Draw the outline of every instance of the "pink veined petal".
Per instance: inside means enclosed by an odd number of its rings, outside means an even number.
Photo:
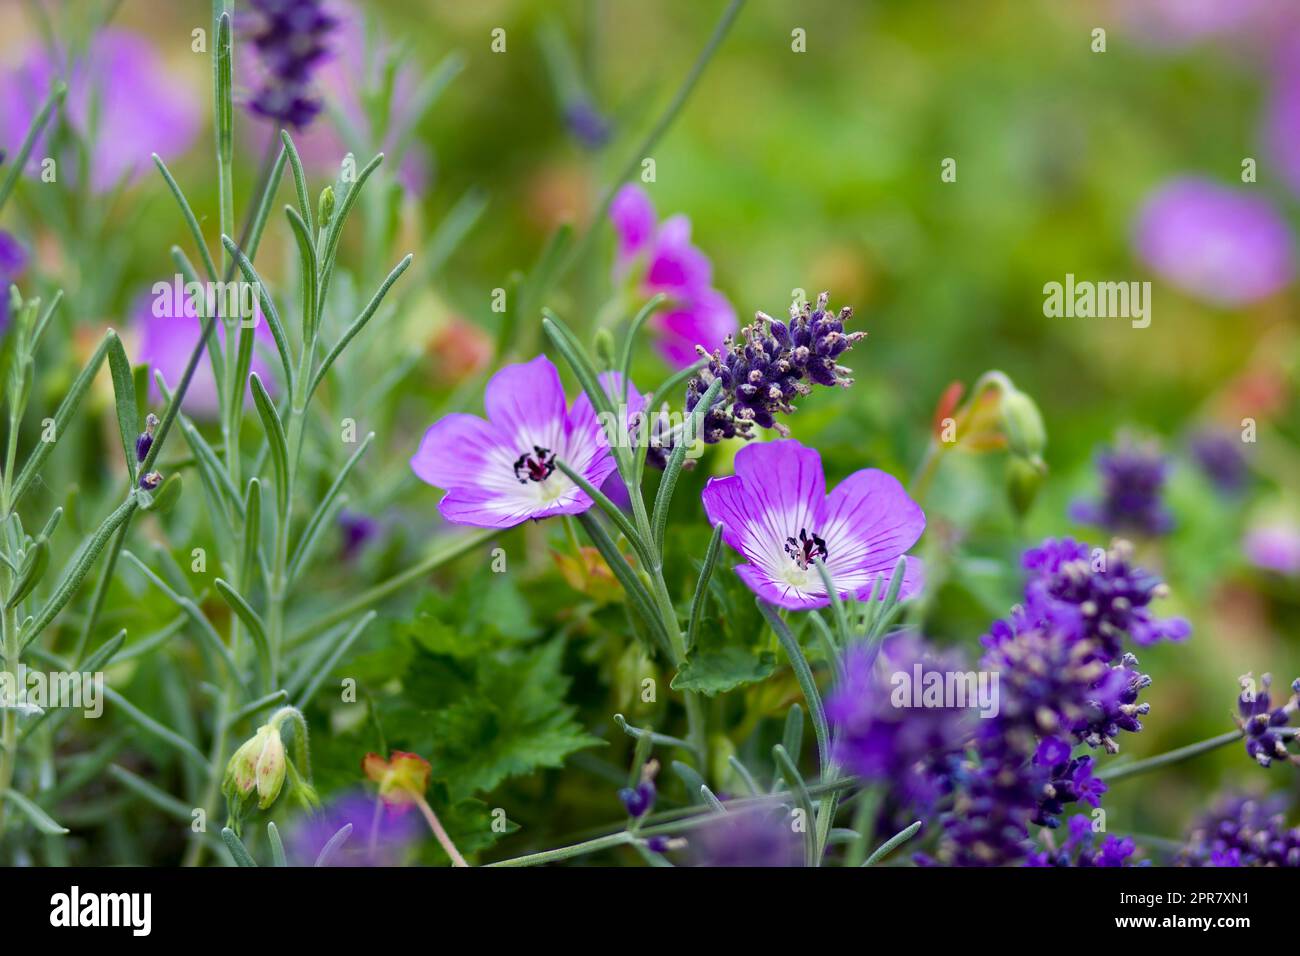
[[[764,534],[763,514],[757,509],[755,498],[747,493],[745,483],[737,476],[710,478],[702,492],[701,497],[707,518],[712,526],[724,525],[723,539],[727,545],[751,561],[763,560],[770,548]]]
[[[654,240],[645,278],[646,285],[653,290],[669,292],[681,297],[693,297],[709,288],[712,281],[712,266],[707,256],[690,242],[690,224],[688,218],[679,215],[671,218],[662,225]]]
[[[459,487],[451,489],[439,503],[438,509],[445,519],[453,523],[488,528],[509,528],[531,519],[537,520],[548,517],[586,512],[593,504],[589,497],[561,474],[555,474],[548,481],[561,481],[569,487],[554,500],[543,503],[530,493],[531,483],[517,485],[516,489],[502,491],[491,489]]]
[[[746,496],[755,502],[746,509],[760,518],[761,524],[756,534],[762,538],[761,551],[751,558],[768,557],[771,561],[783,557],[786,538],[799,536],[802,529],[826,537],[819,529],[823,526],[826,503],[824,478],[819,452],[791,439],[765,443],[753,443],[745,446],[736,454],[735,475],[744,483]]]
[[[518,483],[513,473],[513,463],[508,460],[511,452],[500,445],[497,431],[486,421],[474,415],[457,413],[447,415],[433,424],[426,432],[410,464],[416,475],[428,484],[448,490],[455,488],[495,488],[508,491],[510,483]]]
[[[492,377],[486,388],[485,405],[489,422],[499,433],[499,443],[515,450],[515,455],[533,451],[534,445],[556,452],[566,428],[566,401],[558,370],[545,355],[540,355],[529,362],[505,366]]]
[[[827,543],[829,554],[828,567],[836,579],[856,589],[882,571],[887,575],[899,557],[917,541],[925,527],[925,516],[919,505],[911,499],[896,478],[878,469],[863,469],[849,476],[832,491],[826,500],[826,514],[820,533]],[[860,582],[856,575],[868,571],[869,579]]]

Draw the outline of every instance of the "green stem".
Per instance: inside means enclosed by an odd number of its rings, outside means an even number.
[[[1149,758],[1126,764],[1104,768],[1096,774],[1098,778],[1109,782],[1127,778],[1188,760],[1232,743],[1243,738],[1242,730],[1235,730]]]

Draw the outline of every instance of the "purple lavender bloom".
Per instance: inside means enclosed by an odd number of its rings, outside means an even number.
[[[1285,745],[1291,735],[1281,733],[1280,729],[1288,725],[1292,716],[1300,706],[1300,679],[1293,681],[1292,688],[1295,692],[1284,705],[1273,708],[1270,690],[1272,679],[1270,674],[1262,674],[1261,685],[1257,690],[1250,674],[1240,677],[1241,691],[1238,698],[1238,722],[1246,741],[1245,747],[1248,755],[1264,767],[1269,767],[1274,759],[1300,764],[1300,755],[1293,756]]]
[[[1162,535],[1172,529],[1173,520],[1164,504],[1162,495],[1170,464],[1153,443],[1140,443],[1124,438],[1117,447],[1103,449],[1096,459],[1102,482],[1102,497],[1096,501],[1078,501],[1070,507],[1070,517],[1114,532],[1127,531],[1150,535]]]
[[[1300,867],[1300,827],[1287,827],[1284,816],[1285,802],[1279,798],[1263,799],[1240,795],[1227,795],[1219,800],[1194,826],[1178,859],[1180,865],[1199,867],[1273,866],[1282,867]]]
[[[198,134],[201,118],[200,102],[194,91],[171,74],[150,44],[139,35],[115,28],[95,32],[83,57],[67,66],[52,57],[46,45],[33,43],[24,62],[0,83],[0,150],[14,156],[57,77],[66,78],[68,90],[64,111],[73,130],[92,144],[91,187],[98,194],[114,188],[122,181],[136,181],[153,170],[152,152],[169,161],[187,150]],[[32,168],[41,161],[49,133],[48,125],[31,156]],[[76,163],[61,163],[60,178],[72,170]]]
[[[1248,305],[1277,293],[1293,281],[1294,239],[1286,222],[1266,199],[1229,189],[1210,180],[1188,177],[1166,184],[1147,200],[1138,217],[1134,240],[1137,254],[1149,268],[1180,290],[1215,305],[1232,308]]]
[[[1098,843],[1090,818],[1077,814],[1068,821],[1068,835],[1059,848],[1047,850],[1031,855],[1024,865],[1031,867],[1119,867],[1137,865],[1129,862],[1137,848],[1132,838],[1118,838],[1108,834]]]
[[[616,467],[600,424],[589,403],[576,402],[570,412],[557,370],[544,354],[528,362],[505,366],[488,382],[485,399],[487,420],[468,414],[450,414],[430,426],[411,460],[412,469],[421,480],[448,491],[437,507],[443,516],[452,523],[491,528],[508,528],[530,519],[585,512],[593,501],[554,465],[559,458],[598,488]]]
[[[860,645],[849,648],[844,657],[844,672],[825,702],[826,717],[835,731],[834,760],[851,772],[866,779],[891,783],[894,795],[910,805],[927,806],[939,795],[934,771],[946,756],[959,750],[971,731],[974,700],[963,707],[953,706],[910,708],[910,697],[897,695],[903,681],[897,675],[905,675],[913,687],[922,686],[928,674],[942,675],[964,669],[953,655],[936,655],[913,635],[900,635],[886,642],[877,661]]]
[[[314,75],[319,65],[331,52],[327,42],[338,21],[327,12],[321,0],[250,0],[251,15],[239,25],[256,50],[263,75],[260,87],[248,102],[249,109],[256,114],[280,124],[296,128],[307,127],[323,107],[313,88]]]
[[[27,250],[13,235],[0,229],[0,333],[8,328],[9,320],[9,287],[24,271],[28,258]]]
[[[1230,495],[1240,492],[1249,478],[1249,469],[1243,452],[1242,443],[1233,431],[1221,429],[1205,429],[1194,435],[1189,446],[1192,457],[1202,472],[1217,489],[1225,494]]]
[[[712,287],[712,268],[708,257],[691,242],[691,224],[685,216],[674,216],[660,224],[648,195],[636,184],[627,184],[618,191],[610,206],[609,215],[619,241],[615,273],[620,279],[639,268],[637,286],[648,297],[662,292],[672,299],[672,310],[652,317],[648,323],[658,334],[657,346],[667,361],[677,367],[687,367],[697,360],[697,345],[709,350],[718,346],[738,326],[734,310],[723,295]]]
[[[306,814],[288,834],[289,858],[294,865],[312,866],[327,843],[344,826],[351,824],[353,828],[346,841],[331,856],[328,865],[347,867],[389,867],[401,865],[412,847],[418,844],[428,833],[418,815],[406,809],[390,807],[377,798],[361,791],[340,796],[318,814]]]
[[[758,311],[754,323],[742,329],[739,341],[727,336],[721,349],[714,351],[707,366],[687,383],[686,411],[691,413],[715,379],[722,382],[721,391],[704,418],[700,431],[705,442],[713,443],[733,437],[752,438],[754,426],[773,429],[784,437],[789,432],[785,425],[776,420],[776,415],[795,412],[792,399],[812,393],[812,385],[850,387],[849,370],[838,364],[840,357],[867,333],[861,332],[845,333],[845,325],[852,316],[852,308],[844,307],[836,315],[828,309],[829,294],[823,291],[818,297],[815,308],[806,302],[802,308],[791,305],[789,325]]]
[[[134,311],[138,340],[137,361],[150,365],[150,398],[156,404],[161,404],[162,397],[153,376],[153,370],[161,372],[169,390],[178,387],[191,354],[198,344],[207,321],[191,301],[178,300],[167,283],[158,283],[153,294],[138,299]],[[201,357],[182,404],[183,412],[195,418],[212,419],[220,413],[218,395],[211,364],[206,357]],[[267,358],[274,351],[274,338],[259,306],[254,308],[254,352],[250,370],[257,373],[272,395],[277,391],[272,362]],[[217,320],[210,342],[222,342],[227,355],[231,354],[230,345],[237,345],[238,335],[227,336],[223,321]],[[251,401],[251,392],[245,382],[245,401]],[[157,290],[165,287],[170,291],[160,294]]]
[[[1259,525],[1248,530],[1243,543],[1243,549],[1250,563],[1260,569],[1289,577],[1300,575],[1300,527],[1287,523]]]
[[[826,606],[829,600],[815,561],[824,561],[841,596],[868,599],[877,575],[888,578],[896,562],[919,538],[925,526],[925,515],[894,477],[873,468],[852,473],[827,497],[819,452],[790,439],[773,442],[745,445],[735,456],[735,476],[710,479],[701,495],[710,524],[724,526],[723,540],[748,561],[734,568],[748,587],[766,601],[793,610]],[[920,589],[920,563],[909,557],[900,596],[909,597]]]
[[[346,508],[340,510],[337,521],[343,537],[343,559],[350,562],[357,560],[368,544],[377,538],[382,531],[380,523],[370,516]]]
[[[585,98],[577,98],[565,108],[565,121],[572,135],[585,147],[592,150],[600,149],[610,140],[610,126],[607,120],[591,101]]]
[[[801,839],[794,831],[789,818],[784,815],[755,810],[717,815],[713,823],[696,831],[689,839],[690,855],[693,865],[704,867],[795,867],[802,865]]]
[[[1040,628],[1063,632],[1073,641],[1088,641],[1091,653],[1109,664],[1122,656],[1125,637],[1142,647],[1164,640],[1183,640],[1190,632],[1190,625],[1182,618],[1156,619],[1149,606],[1153,600],[1167,595],[1168,589],[1157,576],[1133,564],[1133,548],[1127,541],[1115,540],[1107,550],[1093,549],[1071,538],[1047,539],[1041,546],[1024,552],[1023,566],[1032,573],[1025,589],[1025,601],[1007,622],[996,622],[985,646],[993,646],[1005,633]]]
[[[634,787],[620,788],[618,795],[628,814],[634,818],[641,818],[653,808],[657,794],[656,788],[652,780],[643,780]]]

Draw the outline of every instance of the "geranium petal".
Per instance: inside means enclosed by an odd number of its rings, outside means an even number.
[[[566,418],[566,401],[558,370],[546,355],[540,355],[528,362],[505,366],[491,378],[486,388],[485,405],[489,422],[501,432],[499,443],[514,448],[517,454],[531,451],[534,444],[555,452],[564,433]]]

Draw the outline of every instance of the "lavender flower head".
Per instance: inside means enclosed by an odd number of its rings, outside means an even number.
[[[1263,799],[1240,795],[1227,795],[1219,800],[1194,826],[1178,859],[1180,865],[1196,867],[1250,867],[1259,866],[1300,867],[1300,827],[1288,827],[1285,822],[1283,801],[1279,799]]]
[[[1244,306],[1272,296],[1291,283],[1294,273],[1294,238],[1285,220],[1265,198],[1233,190],[1206,179],[1188,177],[1166,184],[1147,200],[1138,217],[1134,239],[1138,256],[1150,268],[1175,287],[1210,304],[1230,308]]]
[[[747,560],[734,570],[760,598],[793,611],[828,605],[827,590],[815,562],[823,561],[840,595],[869,600],[877,577],[888,579],[899,558],[917,541],[925,527],[925,515],[893,476],[873,468],[852,473],[827,496],[820,456],[816,450],[789,439],[743,446],[735,457],[735,475],[710,479],[701,495],[710,524],[723,526],[723,541]],[[920,562],[908,557],[900,594],[904,599],[919,591],[921,580]]]
[[[1290,723],[1291,718],[1300,706],[1300,677],[1292,683],[1293,694],[1284,705],[1273,708],[1270,689],[1272,680],[1269,674],[1263,674],[1258,689],[1250,673],[1240,677],[1241,691],[1238,697],[1238,724],[1245,738],[1246,753],[1264,767],[1269,767],[1275,759],[1300,764],[1300,755],[1291,755],[1285,744],[1292,736],[1279,731]]]
[[[412,847],[418,844],[427,832],[417,814],[387,805],[379,799],[361,791],[342,795],[317,814],[306,815],[288,835],[289,861],[298,866],[313,866],[326,844],[345,826],[351,824],[353,829],[342,845],[332,853],[327,865],[349,867],[389,867],[401,865]]]
[[[136,181],[153,171],[152,152],[169,161],[186,151],[198,135],[202,111],[196,91],[171,73],[146,38],[127,31],[110,28],[94,32],[83,57],[67,65],[64,52],[52,54],[44,44],[31,44],[24,61],[0,80],[0,153],[15,155],[37,113],[58,77],[65,78],[68,89],[64,112],[74,132],[93,145],[89,184],[96,193],[105,193],[125,181]],[[47,126],[33,150],[30,166],[35,169],[46,150],[51,124]],[[73,173],[75,162],[60,163],[60,180]]]
[[[528,520],[587,511],[593,504],[592,499],[555,466],[558,458],[598,488],[615,469],[605,433],[589,401],[577,400],[569,411],[557,368],[543,354],[528,362],[504,366],[488,383],[485,396],[487,420],[468,414],[450,414],[431,425],[410,462],[418,478],[447,492],[437,507],[444,518],[454,523],[480,527],[509,528]]]
[[[1227,495],[1236,494],[1242,490],[1249,478],[1249,468],[1243,452],[1242,443],[1235,432],[1225,429],[1205,429],[1192,436],[1189,448],[1192,457],[1203,474],[1219,491]]]
[[[714,348],[736,329],[737,322],[734,310],[724,296],[712,287],[712,266],[707,256],[691,242],[691,221],[679,214],[659,224],[654,207],[645,191],[635,184],[627,184],[616,193],[608,212],[618,240],[614,277],[620,281],[632,275],[640,292],[648,297],[661,293],[669,297],[672,307],[651,317],[649,325],[657,334],[657,347],[667,362],[681,369],[695,363],[697,347]]]
[[[720,394],[704,417],[701,434],[705,442],[713,443],[734,437],[751,438],[755,427],[774,429],[784,437],[789,431],[775,416],[794,412],[793,398],[810,394],[813,385],[848,387],[854,381],[846,376],[852,371],[838,364],[839,358],[867,333],[844,331],[853,311],[846,306],[834,315],[828,310],[829,293],[820,293],[815,305],[791,306],[789,325],[758,311],[755,322],[741,330],[740,339],[726,338],[721,349],[699,353],[710,361],[687,385],[686,412],[692,412],[715,378],[723,383]]]
[[[920,686],[937,674],[941,685],[945,674],[964,670],[956,656],[933,654],[918,637],[901,634],[886,643],[877,659],[861,644],[851,648],[845,653],[843,674],[825,702],[826,716],[835,731],[834,759],[841,766],[863,778],[890,783],[895,797],[910,805],[927,806],[938,796],[934,770],[946,756],[960,749],[972,731],[974,699],[965,706],[911,707],[911,694],[902,689]]]
[[[1127,861],[1135,854],[1136,846],[1132,838],[1123,838],[1107,835],[1098,842],[1098,834],[1093,831],[1090,817],[1077,815],[1070,818],[1067,827],[1067,835],[1060,847],[1048,849],[1030,856],[1025,865],[1031,867],[1119,867],[1136,865]]]
[[[276,123],[296,128],[307,127],[323,107],[313,88],[314,75],[321,61],[330,54],[329,38],[337,24],[336,18],[329,14],[321,0],[250,0],[251,15],[241,22],[241,28],[257,52],[263,74],[261,85],[247,103],[251,111]]]
[[[1125,531],[1155,536],[1164,534],[1172,529],[1173,520],[1164,503],[1162,495],[1170,464],[1153,443],[1141,443],[1125,438],[1116,447],[1103,449],[1096,460],[1103,487],[1100,500],[1075,502],[1070,508],[1070,517],[1114,532]]]

